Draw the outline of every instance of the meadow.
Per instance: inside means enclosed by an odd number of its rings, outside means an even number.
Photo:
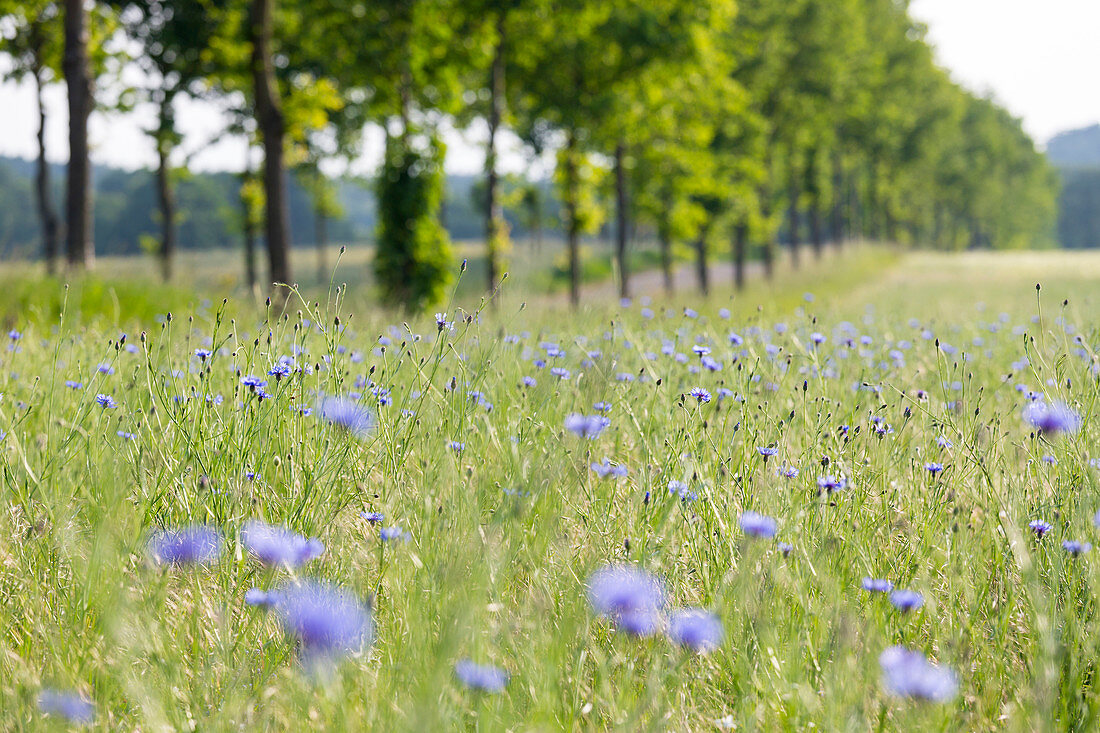
[[[168,290],[118,277],[95,283],[97,308],[66,303],[79,289],[40,279],[11,283],[0,374],[0,728],[48,731],[82,723],[97,730],[971,730],[1096,729],[1100,705],[1096,690],[1098,569],[1091,545],[1099,536],[1098,349],[1100,255],[1062,252],[939,254],[858,249],[743,292],[587,305],[577,312],[508,284],[496,310],[465,289],[437,318],[388,313],[339,285],[294,297],[283,315],[213,280]]]

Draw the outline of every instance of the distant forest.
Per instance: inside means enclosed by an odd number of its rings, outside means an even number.
[[[130,171],[107,167],[95,167],[93,178],[96,251],[104,255],[137,254],[159,242],[160,228],[153,170]],[[240,246],[241,238],[240,176],[232,173],[181,173],[178,184],[178,228],[181,249],[209,249]],[[34,161],[0,156],[0,259],[41,256],[40,224],[34,201]],[[341,179],[337,183],[338,202],[343,214],[326,221],[328,239],[335,244],[363,243],[374,239],[377,224],[373,181],[365,179]],[[449,175],[446,180],[446,196],[442,216],[452,240],[479,239],[484,236],[484,213],[477,205],[479,196],[484,196],[481,176]],[[293,173],[289,177],[289,204],[293,246],[312,245],[315,240],[315,220],[311,199]],[[548,182],[535,185],[540,191],[542,227],[555,227],[558,207]],[[505,210],[514,237],[521,239],[532,234],[531,213]],[[59,208],[64,201],[65,165],[53,165],[51,171],[55,200]],[[505,192],[516,187],[515,181],[505,181]]]
[[[1059,202],[1058,237],[1063,246],[1069,248],[1083,248],[1100,247],[1100,124],[1063,133],[1050,140],[1047,147],[1047,156],[1061,173],[1062,187]]]

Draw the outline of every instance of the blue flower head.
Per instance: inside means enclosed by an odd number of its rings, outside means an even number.
[[[1081,420],[1077,413],[1063,403],[1059,402],[1048,403],[1041,399],[1030,403],[1024,410],[1024,419],[1043,433],[1054,434],[1061,432],[1070,433],[1076,432],[1080,428]]]
[[[718,648],[721,644],[724,635],[722,623],[714,613],[701,609],[686,609],[673,614],[669,621],[668,637],[674,642],[699,653],[705,653]]]
[[[200,564],[214,561],[220,556],[222,548],[222,538],[219,532],[212,528],[200,525],[194,525],[177,529],[157,531],[152,534],[147,543],[148,552],[156,563],[174,565]]]
[[[323,396],[318,400],[315,412],[321,419],[330,424],[346,431],[353,436],[361,439],[367,437],[374,430],[376,423],[374,415],[368,410],[349,398],[336,396]]]
[[[507,684],[509,677],[507,672],[495,666],[478,664],[467,658],[457,662],[454,668],[456,677],[467,687],[476,690],[492,693],[501,692]]]
[[[951,670],[933,665],[920,652],[899,646],[894,646],[887,649],[880,655],[879,660],[883,675],[884,687],[893,695],[936,702],[946,702],[953,698],[957,692],[958,682],[954,674]]]
[[[38,707],[44,714],[60,716],[72,723],[81,724],[91,724],[95,718],[95,704],[76,693],[47,688],[42,690],[38,698]]]
[[[608,565],[594,572],[588,579],[587,590],[588,598],[596,614],[609,620],[620,630],[635,636],[650,636],[657,630],[660,622],[660,614],[665,602],[665,593],[663,585],[656,577],[639,567]]]
[[[241,544],[265,565],[296,568],[320,556],[324,551],[324,546],[319,539],[304,537],[284,527],[270,525],[258,520],[252,520],[245,523],[241,531]]]
[[[1052,529],[1052,525],[1048,521],[1037,519],[1029,522],[1028,527],[1033,531],[1037,538],[1041,539]]]
[[[864,577],[861,582],[862,589],[869,592],[887,593],[893,590],[894,584],[890,581],[886,579],[881,579],[869,577]]]
[[[584,415],[577,413],[572,413],[565,418],[564,425],[566,429],[582,438],[593,439],[599,436],[610,424],[610,420],[602,415]]]
[[[287,585],[279,589],[270,607],[275,612],[286,631],[300,640],[307,653],[327,655],[355,652],[371,640],[372,632],[372,621],[369,608],[348,592],[319,581],[308,579]]]
[[[915,610],[923,606],[924,602],[923,596],[919,592],[907,589],[900,589],[891,592],[889,598],[892,605],[900,611],[906,612]]]
[[[763,515],[753,511],[745,511],[740,518],[740,527],[747,535],[758,538],[770,538],[774,537],[777,531],[777,523],[775,519],[771,517]]]

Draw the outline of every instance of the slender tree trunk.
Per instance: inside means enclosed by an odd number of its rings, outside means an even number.
[[[54,205],[50,181],[50,171],[46,155],[47,151],[45,135],[46,121],[46,111],[44,106],[42,72],[40,68],[35,68],[33,74],[36,86],[36,99],[38,108],[39,124],[37,132],[38,150],[36,173],[36,188],[37,202],[42,228],[42,246],[48,274],[53,275],[57,272],[59,225]]]
[[[176,249],[175,203],[171,183],[169,152],[169,141],[164,137],[166,124],[170,125],[170,108],[166,109],[164,105],[171,105],[170,99],[161,103],[161,132],[156,141],[158,164],[156,176],[161,219],[162,235],[160,254],[162,279],[167,282],[171,280]]]
[[[624,168],[625,144],[621,138],[615,148],[615,174],[617,223],[616,230],[616,255],[620,278],[620,298],[630,298],[629,271],[627,259],[628,211],[626,173]]]
[[[845,241],[843,204],[845,199],[846,193],[844,186],[844,175],[842,154],[838,151],[834,151],[833,158],[832,185],[831,232],[831,238],[835,246],[841,247]]]
[[[246,280],[250,294],[254,293],[257,286],[257,276],[255,251],[256,247],[256,228],[250,199],[247,193],[249,186],[255,178],[251,162],[251,151],[247,150],[246,155],[245,167],[241,177],[240,201],[242,214],[242,230],[244,241],[244,253]]]
[[[323,282],[328,275],[327,248],[328,241],[327,232],[327,217],[322,205],[316,205],[314,213],[314,234],[317,263],[318,281]]]
[[[788,179],[788,216],[789,246],[791,257],[791,266],[796,269],[800,266],[799,237],[799,220],[798,203],[799,191],[795,173],[793,169]]]
[[[265,230],[272,287],[277,300],[286,300],[286,291],[281,288],[274,290],[277,284],[291,284],[291,266],[289,256],[289,214],[287,206],[284,155],[285,121],[273,66],[272,51],[274,0],[252,0],[250,21],[251,67],[256,106],[256,117],[264,152],[263,177],[266,209]]]
[[[565,197],[567,241],[570,271],[570,303],[574,308],[578,306],[580,301],[580,269],[579,246],[580,224],[578,217],[578,174],[576,156],[576,143],[574,131],[568,130],[565,153]]]
[[[67,177],[66,224],[66,247],[69,266],[91,269],[94,265],[91,171],[89,156],[87,128],[94,92],[90,70],[87,46],[88,40],[87,20],[83,0],[65,0],[64,34],[65,38],[63,66],[68,92],[70,154]]]
[[[706,297],[709,293],[709,270],[707,258],[707,231],[705,226],[697,238],[695,243],[696,255],[696,266],[697,282],[700,292]]]
[[[497,43],[491,67],[490,80],[490,107],[488,119],[489,131],[485,163],[487,180],[486,201],[486,232],[488,292],[494,292],[500,272],[500,263],[506,232],[498,188],[497,159],[497,136],[501,123],[506,98],[505,83],[505,14],[503,10],[497,14]]]
[[[748,224],[744,221],[740,221],[734,229],[733,248],[734,283],[737,290],[743,290],[744,286],[745,265],[748,231]]]

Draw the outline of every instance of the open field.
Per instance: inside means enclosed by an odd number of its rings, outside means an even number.
[[[53,314],[65,295],[44,280],[12,286],[0,369],[0,729],[38,730],[59,726],[37,704],[44,688],[72,692],[94,705],[93,728],[104,730],[589,730],[825,729],[830,730],[970,730],[1095,729],[1100,713],[1095,686],[1100,569],[1085,545],[1098,539],[1100,255],[1089,253],[911,254],[859,248],[739,294],[590,305],[573,314],[557,299],[507,289],[499,313],[477,312],[477,290],[461,291],[443,324],[384,313],[355,291],[327,303],[293,302],[285,319],[221,294],[237,286],[202,276],[175,290],[126,283],[125,262],[110,269],[82,316]],[[644,568],[656,581],[605,583],[608,565]],[[896,644],[920,652],[936,667],[901,664],[884,652]],[[259,538],[254,519],[285,527],[324,546],[281,536]],[[691,607],[714,614],[723,632],[678,613]],[[325,601],[308,578],[342,589],[339,605]],[[508,674],[470,676],[465,658]],[[196,534],[171,544],[171,532],[197,525]]]

